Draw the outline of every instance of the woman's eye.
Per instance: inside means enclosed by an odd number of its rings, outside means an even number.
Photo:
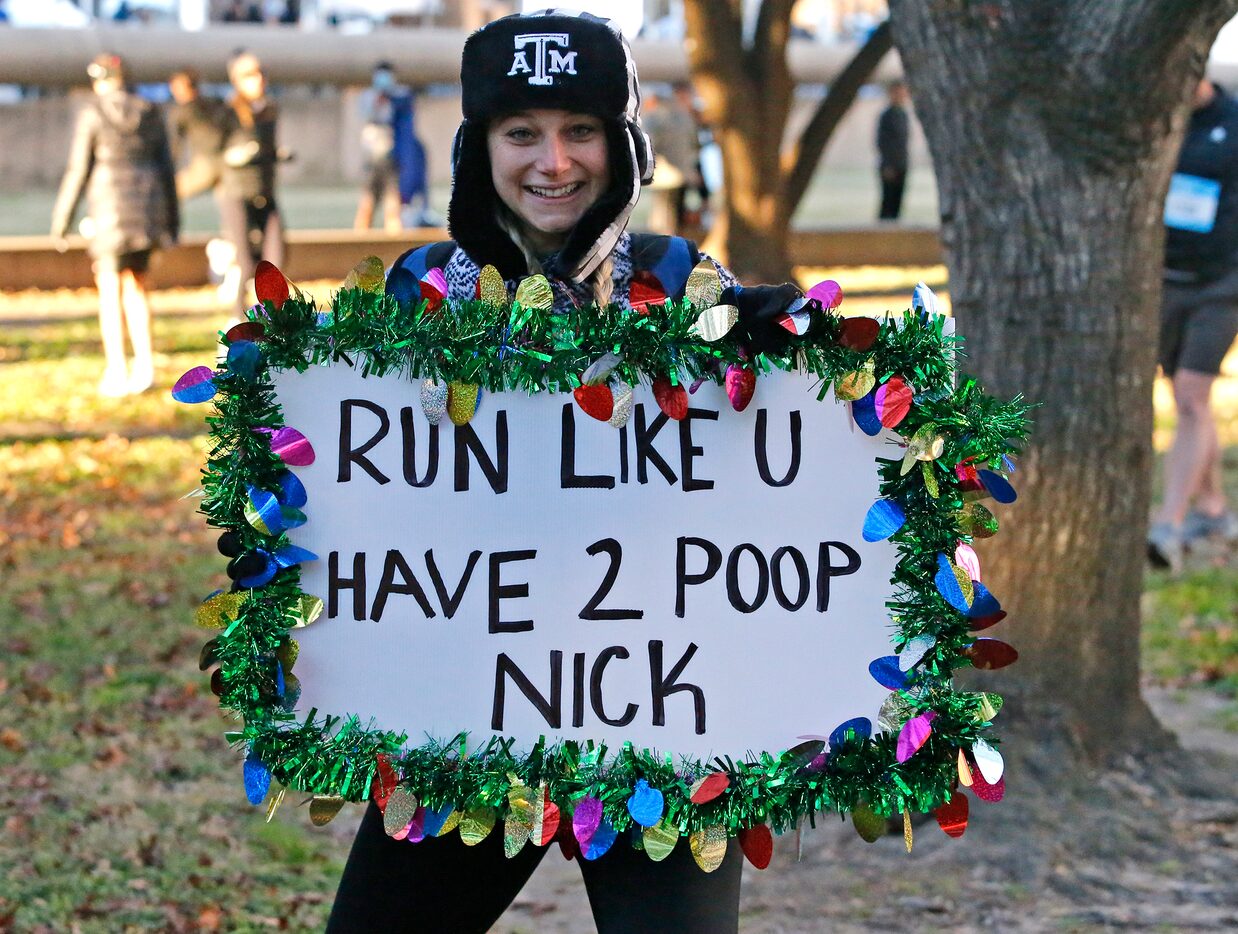
[[[586,139],[596,132],[596,127],[589,124],[579,124],[573,126],[570,130],[572,137],[576,139]]]
[[[533,132],[527,128],[523,127],[518,127],[508,130],[505,134],[506,137],[517,142],[524,142],[532,140],[534,136]]]

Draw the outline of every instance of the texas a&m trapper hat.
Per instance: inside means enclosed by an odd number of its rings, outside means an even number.
[[[507,280],[528,274],[525,255],[495,220],[499,199],[493,185],[486,138],[488,123],[498,117],[521,110],[560,109],[599,116],[605,125],[612,176],[610,187],[584,214],[570,233],[548,272],[578,281],[590,276],[613,249],[625,227],[642,185],[652,179],[653,157],[650,143],[639,123],[639,87],[630,49],[615,23],[574,11],[546,10],[500,18],[472,34],[464,45],[461,68],[463,119],[453,145],[453,182],[448,217],[449,234],[478,264],[493,264]]]

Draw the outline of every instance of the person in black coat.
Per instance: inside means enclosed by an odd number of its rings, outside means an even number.
[[[224,114],[222,134],[221,173],[217,197],[223,236],[234,245],[241,274],[236,303],[237,312],[246,306],[247,285],[253,278],[257,262],[262,259],[282,267],[284,259],[284,228],[276,197],[276,166],[289,157],[277,146],[278,105],[268,97],[266,81],[259,61],[252,53],[240,52],[229,61],[228,72],[234,93]]]
[[[908,95],[906,86],[901,82],[894,82],[888,87],[889,103],[879,118],[876,137],[879,160],[879,171],[882,195],[879,216],[879,220],[897,220],[900,216],[909,160],[910,119],[906,107]]]
[[[180,230],[174,171],[165,129],[158,108],[127,90],[123,62],[115,54],[99,55],[88,68],[96,98],[79,113],[67,165],[53,213],[51,232],[61,249],[80,200],[85,193],[92,227],[89,244],[100,301],[100,320],[106,366],[98,388],[102,395],[117,396],[144,391],[153,382],[153,361],[145,278],[154,249],[175,242]],[[125,361],[122,310],[134,353],[131,368]]]
[[[167,112],[171,151],[177,170],[177,188],[179,197],[184,200],[213,189],[219,180],[219,155],[221,148],[221,136],[226,108],[222,100],[201,96],[199,75],[195,69],[184,69],[173,74],[169,79],[169,89],[174,102]]]

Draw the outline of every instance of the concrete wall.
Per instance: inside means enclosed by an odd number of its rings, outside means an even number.
[[[285,182],[321,184],[352,183],[361,178],[360,121],[356,91],[327,91],[316,97],[303,90],[281,98],[280,142],[294,150],[297,159],[283,168],[281,177]],[[23,101],[0,107],[0,191],[57,187],[66,163],[75,113],[90,92]],[[428,151],[432,180],[447,182],[450,178],[450,144],[459,116],[459,97],[423,95],[419,100],[418,126]]]
[[[923,266],[934,265],[943,261],[938,234],[935,229],[904,226],[877,225],[866,227],[799,232],[791,241],[791,263],[803,266],[860,266],[877,264]],[[378,231],[326,230],[295,230],[288,232],[288,254],[281,270],[292,280],[341,279],[348,270],[340,265],[344,257],[349,264],[357,257],[375,255],[388,264],[407,248],[444,239],[446,231],[435,228],[420,228],[389,235]],[[92,286],[91,265],[82,240],[74,237],[67,252],[57,252],[50,237],[0,237],[0,294],[6,290],[84,288]],[[206,234],[187,235],[176,247],[157,252],[151,269],[152,285],[157,288],[202,286],[208,282],[208,266],[205,252]]]
[[[281,141],[295,152],[298,158],[282,170],[284,182],[315,184],[354,184],[362,175],[362,156],[359,143],[360,124],[356,90],[327,90],[316,96],[303,87],[282,97]],[[87,91],[64,97],[52,97],[0,106],[0,191],[56,187],[64,169],[75,110]],[[427,150],[432,184],[450,181],[450,146],[459,117],[459,97],[452,95],[421,95],[418,104],[418,129]],[[885,103],[881,95],[862,96],[844,119],[826,156],[824,165],[851,168],[875,165],[873,139],[877,117]],[[795,132],[808,119],[818,100],[806,93],[796,102],[789,129]],[[927,150],[917,124],[913,133],[912,166],[929,165]]]

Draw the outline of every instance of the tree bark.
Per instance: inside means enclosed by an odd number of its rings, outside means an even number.
[[[999,397],[1021,393],[1035,403],[1032,441],[1014,478],[1021,499],[999,511],[1003,531],[984,554],[986,583],[1011,613],[995,634],[1018,646],[1022,661],[1007,673],[982,679],[1001,691],[1009,682],[1030,706],[1054,710],[1087,757],[1102,762],[1160,735],[1139,694],[1139,613],[1152,466],[1152,406],[1163,250],[1162,206],[1189,110],[1189,96],[1220,26],[1238,10],[1238,0],[1129,0],[1057,0],[1042,3],[890,0],[894,35],[936,166],[952,301],[968,354],[962,366]]]

